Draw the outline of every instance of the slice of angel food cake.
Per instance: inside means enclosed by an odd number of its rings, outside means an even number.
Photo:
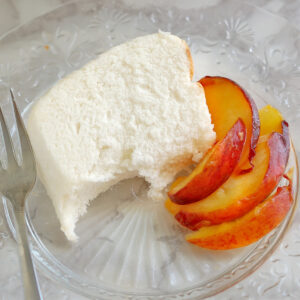
[[[69,240],[76,241],[75,225],[79,218],[86,212],[89,202],[121,180],[137,176],[143,177],[149,184],[148,198],[163,201],[165,188],[182,168],[192,162],[193,158],[198,160],[214,143],[216,137],[207,105],[203,88],[200,83],[192,82],[193,64],[189,49],[185,41],[169,33],[160,32],[140,37],[115,47],[104,53],[78,70],[63,78],[35,103],[30,113],[28,121],[28,131],[38,164],[39,176],[51,198],[61,225],[61,229]]]

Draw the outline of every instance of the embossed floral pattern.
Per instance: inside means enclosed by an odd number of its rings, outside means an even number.
[[[104,7],[93,17],[92,21],[88,27],[91,29],[96,29],[100,35],[103,41],[105,47],[111,47],[125,40],[126,40],[126,34],[120,30],[120,27],[125,26],[130,23],[131,19],[129,15],[116,8],[112,7]]]
[[[196,25],[192,22],[190,14],[183,11],[177,8],[173,7],[167,8],[152,8],[151,11],[147,12],[140,11],[138,15],[137,22],[138,29],[146,33],[152,32],[156,32],[160,30],[167,32],[170,32],[188,40],[192,30],[192,29]],[[201,19],[201,12],[198,16],[199,19]]]

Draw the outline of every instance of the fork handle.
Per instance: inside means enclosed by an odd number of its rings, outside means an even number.
[[[21,211],[15,210],[15,215],[16,225],[15,225],[20,263],[23,280],[24,295],[24,299],[29,300],[38,300],[42,299],[38,282],[31,255],[29,247],[26,229],[27,228],[25,219],[25,215],[24,210]]]

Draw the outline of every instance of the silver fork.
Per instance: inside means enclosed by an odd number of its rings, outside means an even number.
[[[0,193],[11,201],[15,217],[15,224],[17,236],[17,242],[23,280],[24,293],[25,299],[31,300],[42,299],[29,247],[26,229],[25,212],[25,203],[27,196],[34,186],[36,179],[36,168],[32,148],[25,128],[16,104],[12,90],[10,90],[15,116],[17,126],[22,150],[22,161],[20,167],[17,162],[16,153],[13,147],[11,138],[3,114],[1,107],[0,110],[0,119],[3,137],[7,155],[7,164],[6,168],[0,165]]]

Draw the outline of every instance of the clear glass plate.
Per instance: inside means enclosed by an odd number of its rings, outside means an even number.
[[[111,47],[134,37],[163,30],[172,32],[188,42],[193,56],[195,68],[195,81],[205,75],[222,75],[237,81],[251,94],[259,107],[269,103],[278,108],[289,122],[292,136],[296,137],[296,129],[300,124],[300,107],[297,99],[300,83],[299,32],[282,19],[235,0],[221,1],[163,1],[159,4],[152,1],[105,1],[89,0],[74,2],[63,6],[16,29],[0,40],[0,95],[3,106],[8,116],[13,116],[7,103],[9,86],[13,88],[25,119],[32,103],[59,79]],[[122,182],[92,202],[87,214],[79,221],[76,231],[80,238],[77,244],[68,243],[61,231],[50,200],[39,181],[28,200],[27,219],[35,261],[48,276],[76,291],[91,298],[112,299],[176,299],[203,298],[217,293],[233,285],[256,269],[276,248],[288,227],[296,206],[298,175],[296,153],[293,147],[291,152],[289,166],[294,166],[294,204],[289,214],[280,226],[255,244],[241,249],[226,251],[211,251],[198,248],[184,241],[186,230],[182,229],[165,210],[162,203],[154,203],[145,198],[147,186],[142,179],[133,179]],[[6,217],[14,233],[14,228],[11,219],[9,205],[5,204]],[[300,149],[298,140],[294,139],[296,150]]]

